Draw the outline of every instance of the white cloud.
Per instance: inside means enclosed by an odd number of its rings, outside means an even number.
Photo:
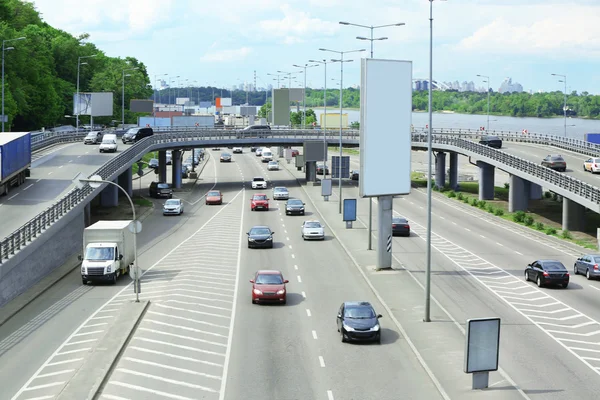
[[[258,24],[259,28],[266,34],[281,38],[285,38],[286,43],[292,42],[292,38],[301,39],[308,36],[314,36],[331,35],[335,33],[339,30],[339,26],[337,22],[335,23],[311,17],[309,13],[297,10],[286,4],[281,6],[280,9],[284,16],[280,19],[261,20]]]
[[[237,49],[228,49],[222,50],[215,52],[206,54],[200,58],[202,61],[213,62],[227,62],[241,60],[247,57],[252,51],[252,49],[248,47],[244,47]]]

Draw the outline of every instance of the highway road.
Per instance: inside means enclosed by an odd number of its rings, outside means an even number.
[[[32,162],[31,175],[24,184],[16,188],[12,188],[7,196],[0,197],[0,238],[6,237],[62,197],[73,188],[72,180],[79,171],[89,175],[118,153],[98,153],[98,145],[86,145],[80,143],[61,145],[46,149],[32,156]],[[123,146],[119,146],[119,151],[123,150]]]

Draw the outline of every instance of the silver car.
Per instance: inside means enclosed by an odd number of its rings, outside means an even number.
[[[302,237],[304,240],[313,239],[324,240],[325,238],[324,227],[319,221],[315,220],[310,220],[308,221],[304,221],[302,225]]]
[[[596,254],[597,255],[592,254],[588,255],[584,255],[579,258],[575,261],[574,268],[574,274],[584,274],[588,280],[593,279],[597,279],[600,275],[600,255]]]
[[[289,198],[289,193],[287,188],[285,187],[274,187],[273,192],[273,199],[276,200],[288,200]]]
[[[163,210],[163,215],[179,215],[183,214],[184,210],[184,206],[182,201],[180,200],[182,199],[169,199],[164,203]]]
[[[84,144],[97,144],[102,142],[103,135],[101,131],[92,131],[88,133],[84,139]]]

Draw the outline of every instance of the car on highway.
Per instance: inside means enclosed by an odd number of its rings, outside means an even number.
[[[273,238],[274,232],[267,226],[254,226],[247,232],[248,238],[248,248],[273,248]]]
[[[250,152],[255,153],[257,148],[259,147],[256,146],[251,146],[250,148]]]
[[[100,153],[107,152],[116,152],[118,149],[117,138],[116,134],[105,134],[102,139],[102,142],[100,143],[99,150]]]
[[[600,158],[591,158],[587,160],[585,160],[583,165],[584,171],[588,171],[592,173],[592,174],[600,172]]]
[[[296,156],[300,155],[300,154],[299,150],[295,149],[292,149],[291,154],[292,157],[296,157]]]
[[[342,342],[353,341],[374,341],[381,344],[381,328],[378,320],[383,316],[376,313],[373,307],[369,302],[361,301],[347,301],[342,304],[337,315],[337,328]]]
[[[150,159],[148,163],[148,167],[152,169],[157,169],[159,166],[159,160],[154,158],[152,159]]]
[[[92,131],[88,133],[84,139],[84,144],[97,144],[101,143],[103,135],[102,131]]]
[[[222,152],[220,156],[220,162],[231,162],[232,158],[231,154],[226,152]]]
[[[165,197],[172,198],[173,192],[170,184],[167,183],[152,181],[149,187],[149,196],[156,198]]]
[[[289,192],[287,188],[285,187],[274,187],[273,190],[273,199],[276,200],[288,200],[289,198]]]
[[[271,171],[275,171],[279,170],[279,162],[277,161],[269,161],[267,167],[268,170]]]
[[[307,220],[309,221],[304,221],[301,227],[302,237],[304,240],[313,239],[324,240],[325,238],[324,226],[317,220]]]
[[[298,199],[288,199],[288,200],[285,205],[285,209],[286,215],[291,215],[296,214],[301,215],[305,215],[305,204],[302,200]]]
[[[267,189],[267,183],[263,177],[254,177],[252,182],[251,185],[252,189]]]
[[[525,272],[525,280],[528,281],[533,280],[539,288],[545,285],[559,285],[566,289],[569,283],[569,274],[565,266],[559,260],[552,260],[544,259],[542,260],[537,260],[527,265]]]
[[[153,135],[153,129],[149,127],[145,127],[141,128],[139,127],[135,127],[129,129],[122,137],[122,142],[125,144],[130,143],[134,143],[142,139]]]
[[[262,210],[268,211],[269,209],[269,199],[266,194],[256,194],[252,195],[251,200],[251,211]]]
[[[351,180],[355,180],[357,181],[359,180],[359,176],[360,172],[359,170],[351,170],[350,172],[350,176],[349,176]]]
[[[269,133],[271,130],[270,126],[266,125],[251,125],[246,127],[239,131],[236,135],[237,138],[259,138],[268,137]]]
[[[163,210],[163,215],[179,215],[183,214],[184,210],[184,206],[182,200],[180,199],[169,199],[164,203]]]
[[[252,304],[263,303],[268,303],[266,302],[281,304],[285,305],[287,300],[286,285],[289,281],[284,278],[281,271],[273,270],[260,270],[255,273],[255,277],[249,281],[252,283],[252,293],[251,291]]]
[[[241,154],[243,153],[243,149],[240,147],[234,147],[232,151],[233,154]]]
[[[255,155],[258,157],[261,157],[262,155],[262,149],[264,148],[260,147],[257,147],[255,151]]]
[[[324,162],[317,162],[316,165],[316,174],[319,175],[323,175],[325,170],[325,175],[328,175],[329,173],[329,168],[325,166]]]
[[[211,149],[214,151],[219,151],[222,149],[218,146],[214,147]]]
[[[206,194],[205,203],[206,205],[217,204],[217,205],[221,205],[223,201],[223,196],[220,190],[211,190]]]
[[[542,160],[541,165],[552,169],[561,172],[565,172],[567,168],[567,164],[564,158],[560,155],[548,155],[547,157]]]
[[[407,219],[406,218],[398,217],[393,217],[392,220],[392,232],[393,236],[410,236],[410,226]]]
[[[501,149],[502,147],[502,140],[497,136],[489,135],[485,135],[480,139],[479,143],[493,148]]]
[[[172,152],[170,151],[166,151],[166,164],[168,165],[172,165]]]
[[[588,280],[595,279],[600,277],[600,268],[599,270],[600,262],[600,254],[588,254],[580,257],[575,261],[574,266],[574,275],[584,274]]]

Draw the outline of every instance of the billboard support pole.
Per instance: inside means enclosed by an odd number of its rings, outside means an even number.
[[[389,195],[378,196],[378,235],[377,239],[378,243],[378,253],[376,270],[387,269],[391,268],[392,260],[392,254],[391,250],[392,244],[392,230],[391,223],[393,211],[393,196]]]

